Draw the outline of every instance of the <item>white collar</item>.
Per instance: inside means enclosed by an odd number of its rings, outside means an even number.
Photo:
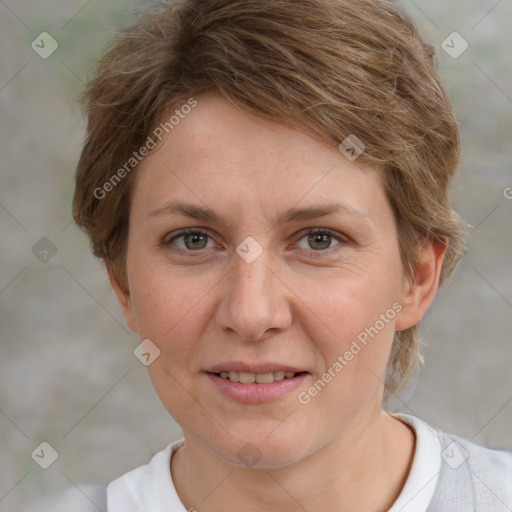
[[[420,419],[413,416],[398,413],[391,415],[411,426],[415,432],[416,441],[413,462],[408,478],[401,493],[388,512],[425,512],[430,504],[436,487],[441,466],[441,448],[438,433]]]

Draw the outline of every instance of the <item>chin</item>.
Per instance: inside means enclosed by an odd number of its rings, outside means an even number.
[[[256,469],[278,469],[283,468],[302,460],[306,455],[307,440],[303,435],[283,430],[278,436],[275,432],[269,435],[270,430],[266,430],[260,434],[254,431],[248,430],[246,434],[229,437],[223,436],[221,440],[217,438],[207,441],[214,452],[228,463],[241,468]]]

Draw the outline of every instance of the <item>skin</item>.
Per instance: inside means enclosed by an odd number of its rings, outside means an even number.
[[[414,453],[415,435],[406,425],[382,410],[383,380],[395,330],[402,330],[419,323],[435,296],[444,254],[443,246],[426,244],[413,278],[405,279],[400,259],[396,223],[378,170],[366,168],[300,131],[244,113],[219,96],[211,93],[197,97],[198,105],[138,167],[132,200],[127,255],[127,291],[109,274],[129,327],[143,339],[150,338],[162,353],[148,368],[153,385],[164,406],[182,428],[186,444],[172,458],[170,471],[183,505],[204,512],[240,510],[385,511],[393,504],[406,480]],[[222,395],[205,375],[204,369],[231,359],[249,362],[278,361],[311,372],[300,388],[271,403],[241,405]],[[350,346],[353,340],[398,301],[403,308],[306,406],[298,402],[297,393],[308,389]],[[364,213],[365,219],[343,212],[312,219],[277,222],[278,215],[290,208],[302,208],[340,202]],[[226,222],[192,218],[161,210],[172,200],[214,209]],[[264,252],[250,264],[236,253],[236,248],[248,235],[255,239]],[[256,446],[261,458],[253,467],[244,467],[236,453],[248,443]],[[192,227],[206,231],[207,239],[174,238],[179,230]],[[323,228],[333,235],[323,245],[307,234],[313,228]]]

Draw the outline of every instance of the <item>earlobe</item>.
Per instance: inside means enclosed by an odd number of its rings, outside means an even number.
[[[412,278],[405,283],[402,299],[402,309],[396,320],[395,327],[397,331],[405,330],[418,324],[421,320],[432,303],[438,289],[441,270],[447,247],[446,243],[435,241],[429,242],[421,249],[417,265]]]
[[[114,269],[112,265],[107,263],[106,266],[110,283],[115,293],[127,324],[131,331],[135,333],[138,333],[132,302],[129,290],[127,289],[119,282]]]

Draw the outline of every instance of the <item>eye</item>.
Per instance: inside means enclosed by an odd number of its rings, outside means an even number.
[[[162,245],[166,247],[170,247],[179,252],[191,253],[213,248],[216,246],[214,242],[206,231],[195,228],[189,228],[180,232],[170,234],[163,240]],[[317,228],[307,232],[301,237],[297,243],[298,247],[307,251],[320,252],[327,252],[327,250],[337,246],[342,246],[350,242],[347,237],[331,232],[330,230]]]
[[[183,251],[199,251],[205,249],[211,248],[215,245],[206,232],[196,229],[188,229],[165,239],[164,240],[163,245],[168,246],[173,245]],[[208,246],[209,240],[212,245]]]
[[[326,229],[315,229],[308,232],[299,240],[298,245],[301,249],[312,250],[316,252],[325,251],[337,245],[342,245],[348,243],[349,240],[345,237],[337,235]],[[337,244],[331,245],[337,240]],[[304,239],[306,243],[301,244]]]

